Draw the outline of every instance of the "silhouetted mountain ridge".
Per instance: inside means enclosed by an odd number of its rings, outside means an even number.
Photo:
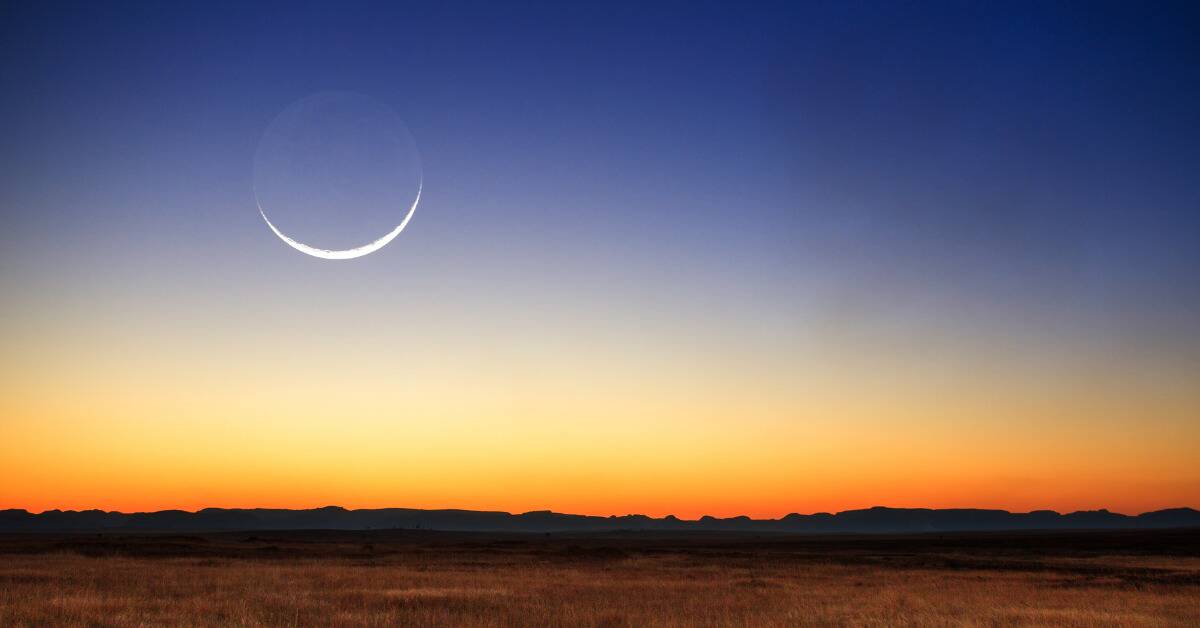
[[[20,509],[0,510],[0,532],[216,531],[333,529],[338,530],[393,529],[424,529],[450,531],[506,532],[598,532],[628,530],[683,531],[732,531],[776,533],[908,533],[931,532],[1088,529],[1140,529],[1200,527],[1200,511],[1190,508],[1176,508],[1148,512],[1133,516],[1102,510],[1059,513],[1047,509],[1015,514],[1006,510],[894,508],[884,507],[805,515],[793,512],[779,519],[752,519],[746,516],[723,518],[704,516],[697,520],[685,520],[669,515],[660,519],[638,514],[606,517],[557,513],[547,510],[514,514],[503,512],[450,509],[428,510],[397,508],[348,510],[337,505],[313,509],[235,509],[207,508],[194,512],[175,510],[129,513],[96,510],[76,511],[51,510],[36,514]]]

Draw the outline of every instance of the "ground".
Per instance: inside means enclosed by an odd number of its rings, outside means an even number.
[[[228,533],[183,536],[146,534],[13,535],[0,537],[0,626],[315,625],[652,626],[931,625],[1200,626],[1200,530],[1154,532],[1108,532],[878,536],[795,536],[623,533],[599,535],[500,535],[411,531]]]

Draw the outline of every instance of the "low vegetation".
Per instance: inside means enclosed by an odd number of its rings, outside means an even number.
[[[1003,538],[994,536],[868,538],[663,538],[632,535],[574,538],[382,533],[295,533],[274,535],[9,537],[0,540],[0,626],[142,626],[155,625],[270,626],[457,626],[590,626],[993,625],[1127,626],[1200,625],[1200,566],[1195,531],[1170,536],[1104,534],[1084,543],[1068,536]]]

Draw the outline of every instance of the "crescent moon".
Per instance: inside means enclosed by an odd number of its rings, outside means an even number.
[[[317,248],[298,241],[281,232],[267,217],[256,194],[256,204],[263,219],[271,230],[285,243],[300,252],[319,258],[333,260],[343,260],[352,259],[364,256],[379,250],[393,240],[405,227],[413,215],[420,199],[423,182],[419,182],[416,196],[409,210],[401,222],[393,230],[381,237],[369,243],[353,248],[341,250],[333,250]]]

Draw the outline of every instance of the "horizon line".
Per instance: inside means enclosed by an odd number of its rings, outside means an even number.
[[[831,511],[817,511],[805,513],[792,511],[776,517],[756,518],[746,514],[726,516],[704,515],[691,519],[679,517],[673,514],[656,516],[633,512],[603,515],[575,513],[548,509],[537,509],[518,512],[502,510],[462,508],[457,507],[423,508],[396,506],[361,508],[347,508],[333,503],[321,506],[297,508],[275,507],[233,507],[209,506],[191,510],[183,508],[167,508],[155,510],[108,510],[101,508],[74,509],[54,508],[36,511],[18,507],[0,508],[0,512],[24,512],[35,516],[50,513],[75,513],[98,512],[109,514],[133,515],[172,512],[196,514],[206,511],[284,511],[296,512],[326,510],[339,510],[349,512],[395,510],[434,512],[464,512],[502,514],[516,517],[533,514],[549,514],[578,517],[610,518],[641,517],[652,519],[687,521],[746,519],[753,521],[777,521],[793,516],[839,515],[845,513],[879,510],[908,511],[966,511],[999,512],[1016,515],[1040,513],[1051,513],[1062,516],[1080,513],[1105,513],[1129,517],[1135,517],[1158,512],[1181,510],[1200,512],[1200,508],[1183,505],[1148,510],[1137,513],[1127,513],[1103,508],[1062,511],[1048,508],[1027,510],[1010,510],[1002,508],[974,507],[903,507],[880,505]]]

